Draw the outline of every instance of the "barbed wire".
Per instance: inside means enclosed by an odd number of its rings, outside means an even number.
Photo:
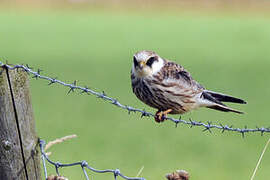
[[[94,95],[98,98],[100,98],[122,109],[127,110],[129,114],[132,112],[137,112],[141,114],[141,117],[147,116],[148,117],[154,117],[155,115],[151,113],[144,110],[121,104],[116,98],[109,97],[104,91],[100,92],[95,91],[92,89],[85,86],[84,87],[77,85],[77,81],[76,80],[71,83],[67,83],[63,81],[61,81],[56,78],[49,77],[44,75],[41,75],[41,69],[37,69],[35,72],[32,68],[27,65],[10,65],[0,62],[0,66],[3,68],[10,69],[8,70],[22,69],[30,75],[34,75],[32,77],[36,79],[41,79],[45,80],[49,82],[48,85],[56,84],[60,84],[61,85],[69,88],[68,93],[68,94],[77,90],[82,91],[79,93],[83,94],[84,93],[90,95],[90,94]],[[203,132],[207,131],[211,133],[211,129],[217,129],[224,133],[225,131],[236,132],[240,133],[244,138],[245,134],[245,133],[254,132],[258,132],[262,135],[265,133],[270,133],[270,128],[260,127],[256,126],[258,127],[251,129],[246,126],[243,128],[235,128],[231,125],[216,124],[212,124],[209,120],[206,124],[200,121],[199,122],[191,119],[187,120],[183,120],[181,117],[177,119],[170,117],[165,117],[166,120],[171,120],[169,121],[174,122],[177,128],[178,124],[183,124],[187,125],[191,127],[201,127],[203,128]]]
[[[44,170],[44,174],[46,179],[48,178],[48,175],[46,165],[46,160],[55,167],[57,175],[60,176],[59,172],[59,168],[65,167],[80,166],[81,166],[83,172],[86,179],[89,180],[88,173],[87,175],[86,169],[88,169],[94,172],[99,173],[112,173],[114,177],[115,180],[117,180],[118,175],[119,176],[127,180],[145,180],[144,178],[136,177],[128,177],[122,174],[119,169],[111,170],[113,169],[98,170],[88,165],[87,161],[81,161],[73,163],[65,164],[59,162],[55,162],[50,159],[49,158],[44,151],[44,148],[46,144],[44,140],[39,140],[40,151],[41,151],[42,162]]]

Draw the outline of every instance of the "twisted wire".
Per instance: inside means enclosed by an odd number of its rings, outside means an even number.
[[[112,173],[114,177],[115,180],[117,180],[118,175],[119,176],[127,180],[145,180],[144,178],[134,177],[129,177],[122,174],[119,169],[115,169],[115,170],[112,169],[98,170],[88,165],[87,161],[81,161],[73,163],[65,164],[59,162],[55,162],[50,159],[49,158],[44,151],[44,148],[46,144],[44,140],[39,140],[39,144],[42,158],[42,162],[44,170],[44,174],[46,179],[48,178],[48,175],[46,166],[46,162],[45,160],[54,166],[56,171],[57,175],[60,176],[59,172],[59,168],[65,167],[80,166],[81,166],[83,172],[86,179],[89,180],[88,173],[87,175],[86,169],[88,169],[96,173]]]
[[[141,114],[141,117],[147,116],[150,117],[154,117],[155,115],[151,113],[141,109],[136,108],[126,105],[121,104],[116,98],[109,97],[104,91],[100,92],[95,91],[92,89],[85,86],[84,87],[77,85],[77,81],[76,80],[71,83],[67,83],[57,79],[58,78],[54,78],[43,75],[41,75],[41,69],[37,69],[35,72],[32,68],[27,65],[10,65],[0,62],[0,66],[3,68],[10,69],[8,70],[22,69],[34,78],[37,79],[41,79],[45,80],[49,82],[48,85],[56,84],[60,84],[61,85],[69,88],[68,93],[68,94],[77,90],[81,91],[82,94],[85,93],[89,95],[90,94],[94,95],[98,98],[100,98],[122,109],[127,110],[129,114],[132,112],[137,112]],[[227,131],[240,133],[244,138],[245,134],[245,133],[254,132],[259,132],[262,136],[264,133],[268,133],[270,132],[270,128],[260,127],[258,127],[251,129],[246,126],[243,128],[235,128],[232,126],[220,124],[214,124],[208,121],[207,123],[199,122],[191,119],[187,120],[180,119],[182,118],[177,119],[170,117],[165,117],[166,120],[169,120],[174,123],[177,128],[178,124],[183,124],[187,125],[191,127],[201,127],[203,128],[202,132],[207,131],[211,133],[211,129],[217,129],[221,131],[223,133]]]

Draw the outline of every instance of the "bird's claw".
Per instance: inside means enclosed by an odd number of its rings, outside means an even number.
[[[171,112],[172,110],[173,109],[169,109],[165,111],[160,111],[160,110],[156,112],[155,117],[155,121],[158,123],[164,122],[164,121],[166,118],[167,114]]]

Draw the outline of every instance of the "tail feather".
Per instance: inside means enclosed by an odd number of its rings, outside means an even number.
[[[235,103],[246,104],[246,103],[244,100],[237,98],[226,95],[223,94],[210,91],[205,91],[201,94],[201,98],[205,100],[205,107],[221,111],[226,112],[232,112],[236,113],[243,114],[243,112],[236,110],[226,106],[226,105],[221,102],[231,102]]]
[[[225,112],[232,112],[240,114],[244,114],[244,112],[239,111],[228,107],[226,106],[220,105],[216,104],[218,105],[207,106],[207,108],[209,108]]]
[[[209,90],[205,91],[205,93],[210,94],[212,97],[221,102],[229,102],[236,103],[245,104],[248,103],[243,100],[238,98],[237,98],[227,95],[224,94],[211,91],[207,91]]]

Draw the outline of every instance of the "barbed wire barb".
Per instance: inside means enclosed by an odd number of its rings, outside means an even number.
[[[144,110],[121,104],[116,98],[113,98],[109,96],[103,91],[101,93],[94,90],[85,86],[84,87],[77,85],[77,81],[74,81],[74,82],[70,84],[63,81],[58,80],[57,78],[53,78],[43,75],[41,75],[41,69],[37,69],[37,71],[35,71],[27,65],[11,65],[0,62],[0,66],[3,68],[9,69],[10,70],[21,69],[31,75],[36,79],[42,79],[48,81],[49,85],[55,84],[56,83],[63,86],[70,88],[68,92],[68,94],[75,91],[76,90],[80,90],[80,92],[83,92],[87,94],[91,94],[108,102],[109,102],[117,107],[128,111],[128,113],[133,112],[137,112],[141,114],[141,117],[154,117],[155,115],[151,113]],[[188,121],[186,120],[180,119],[182,118],[177,119],[170,117],[165,117],[165,119],[174,122],[177,128],[179,123],[183,124],[188,125],[191,127],[189,128],[196,127],[202,127],[203,131],[207,131],[212,132],[211,129],[219,129],[223,133],[226,131],[234,132],[238,132],[239,133],[244,137],[246,133],[253,132],[260,132],[262,137],[265,133],[270,133],[270,128],[266,128],[262,127],[260,128],[248,129],[247,127],[241,128],[233,128],[233,126],[223,125],[219,124],[214,124],[210,122],[205,123],[194,121],[196,120],[189,119]]]

